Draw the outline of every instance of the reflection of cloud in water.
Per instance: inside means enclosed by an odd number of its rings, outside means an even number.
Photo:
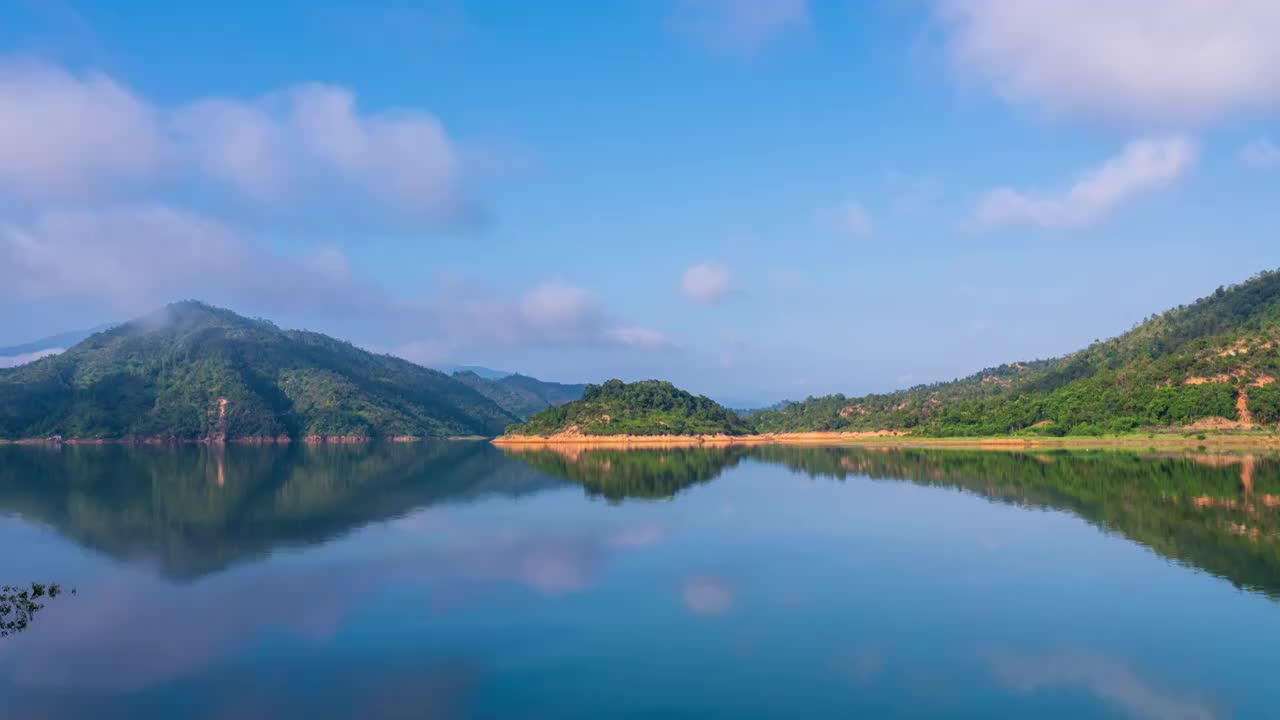
[[[734,600],[734,589],[723,579],[710,576],[697,576],[688,578],[684,581],[681,592],[683,604],[688,611],[696,615],[710,616],[724,614],[732,607]]]
[[[617,547],[632,548],[643,548],[658,544],[663,538],[665,533],[662,527],[655,525],[644,525],[620,529],[613,533],[609,540],[610,544]]]
[[[884,664],[884,654],[882,648],[877,645],[865,645],[856,649],[851,660],[851,670],[854,678],[858,683],[863,685],[867,684],[882,671]]]
[[[567,594],[583,590],[590,585],[598,560],[594,549],[570,544],[532,547],[521,557],[517,574],[520,582],[541,593],[549,595]]]
[[[1211,720],[1221,715],[1201,701],[1157,689],[1135,673],[1129,665],[1119,659],[1083,652],[1065,651],[1044,655],[1022,655],[1007,651],[994,654],[991,659],[993,673],[1000,682],[1018,692],[1029,693],[1052,687],[1083,687],[1099,699],[1115,706],[1135,720]]]
[[[269,564],[216,576],[195,584],[174,585],[138,572],[122,571],[103,586],[82,585],[76,602],[49,606],[39,626],[0,645],[0,686],[7,680],[24,687],[56,687],[125,690],[144,688],[199,672],[253,645],[265,631],[281,627],[318,646],[333,636],[352,611],[373,601],[381,590],[397,585],[425,585],[428,593],[455,601],[491,593],[497,585],[516,584],[548,597],[584,591],[593,586],[611,556],[656,541],[662,532],[648,528],[568,532],[454,527],[436,544],[380,556],[339,559],[315,568],[274,567]]]

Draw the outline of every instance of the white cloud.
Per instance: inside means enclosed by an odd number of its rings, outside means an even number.
[[[1135,140],[1127,145],[1120,154],[1108,160],[1101,166],[1087,172],[1065,191],[1045,193],[1026,192],[1004,187],[989,191],[978,205],[977,220],[987,227],[1024,224],[1046,227],[1069,227],[1085,225],[1099,218],[1130,197],[1169,185],[1187,172],[1194,162],[1196,152],[1193,143],[1182,137]]]
[[[808,0],[677,0],[672,22],[677,31],[693,38],[712,51],[740,54],[753,54],[778,37],[786,32],[806,27],[809,22]]]
[[[60,354],[65,348],[46,348],[38,351],[7,356],[0,356],[0,368],[6,368],[15,367],[33,362],[44,357]]]
[[[96,72],[76,76],[54,66],[28,62],[0,61],[0,189],[26,197],[88,193],[125,183],[152,179],[162,170],[166,151],[159,114],[147,103],[109,77]]]
[[[153,203],[100,209],[56,209],[39,212],[30,222],[0,226],[0,297],[22,301],[75,300],[105,303],[129,312],[148,310],[175,299],[199,297],[217,302],[238,301],[280,309],[309,308],[322,312],[338,307],[361,306],[380,301],[380,294],[352,282],[346,271],[346,258],[335,248],[325,248],[299,261],[258,247],[239,229],[204,215]]]
[[[362,112],[352,91],[339,86],[312,83],[293,86],[252,99],[207,97],[166,108],[142,98],[119,82],[101,73],[74,75],[47,63],[0,63],[0,190],[30,196],[83,196],[121,192],[123,186],[163,181],[178,187],[213,184],[264,204],[301,203],[326,191],[341,194],[347,203],[365,198],[392,210],[428,219],[453,219],[467,212],[460,187],[463,170],[458,151],[437,118],[418,109]]]
[[[988,84],[1006,100],[1037,106],[1052,113],[1169,125],[1205,121],[1236,112],[1269,111],[1280,108],[1280,7],[1274,0],[1167,0],[1144,2],[1138,0],[1021,2],[998,0],[939,0],[938,16],[947,35],[948,52],[960,74]]]
[[[730,272],[725,265],[713,262],[706,262],[690,266],[683,274],[681,284],[681,291],[688,300],[698,303],[714,303],[724,298],[730,290]]]
[[[248,99],[205,97],[169,107],[149,101],[103,73],[72,73],[45,63],[0,61],[0,206],[9,216],[0,218],[0,302],[66,301],[109,305],[123,315],[143,312],[178,299],[193,298],[290,319],[325,317],[326,328],[348,326],[361,340],[404,349],[406,355],[437,359],[480,348],[539,346],[662,348],[671,346],[659,332],[611,317],[594,291],[549,283],[517,295],[445,283],[414,297],[392,297],[355,275],[341,248],[323,244],[300,253],[282,254],[254,233],[214,215],[155,202],[157,195],[201,197],[202,207],[225,208],[228,197],[269,207],[321,208],[340,196],[344,205],[373,201],[412,218],[449,220],[466,211],[459,191],[464,168],[452,141],[434,115],[411,109],[371,111],[361,109],[352,91],[333,85],[301,84]]]
[[[195,169],[213,179],[227,184],[255,199],[266,202],[283,201],[292,178],[283,147],[289,140],[280,123],[256,104],[224,99],[201,99],[179,109],[172,116],[172,127]]]
[[[844,232],[857,237],[865,237],[871,235],[874,228],[871,216],[864,206],[855,201],[849,201],[838,210],[838,219],[839,226]]]
[[[251,241],[244,231],[206,216],[155,204],[97,210],[57,210],[44,212],[27,224],[0,226],[0,302],[80,301],[109,304],[124,313],[141,313],[177,299],[198,298],[248,311],[326,317],[329,325],[355,322],[362,339],[381,337],[403,357],[425,363],[442,361],[476,349],[541,346],[661,349],[671,345],[657,330],[617,322],[605,309],[596,292],[550,282],[513,296],[478,285],[446,282],[418,297],[391,297],[354,276],[347,256],[334,246],[322,246],[296,258],[272,252]]]
[[[1257,169],[1265,169],[1280,167],[1280,147],[1266,137],[1253,140],[1240,149],[1240,160],[1248,166]]]
[[[555,284],[543,284],[526,293],[520,300],[518,310],[523,325],[549,337],[564,338],[574,338],[586,336],[601,323],[601,310],[599,300],[596,294],[586,289]]]
[[[440,122],[428,112],[405,110],[361,116],[357,109],[354,95],[347,89],[334,86],[311,84],[292,89],[288,93],[292,106],[292,122],[310,155],[345,179],[365,187],[375,194],[404,209],[421,209],[440,215],[452,212],[457,202],[455,185],[459,172],[456,153]]]
[[[478,350],[513,347],[616,347],[645,350],[658,350],[670,347],[671,343],[658,331],[635,325],[619,324],[605,309],[598,295],[591,290],[558,284],[543,284],[517,296],[506,296],[483,287],[450,282],[437,289],[432,295],[397,304],[383,312],[384,318],[425,338],[395,346],[393,354],[424,364],[446,362]]]
[[[605,337],[612,342],[621,346],[640,349],[659,349],[671,346],[670,341],[661,333],[655,330],[640,326],[622,326],[609,329],[605,333]]]

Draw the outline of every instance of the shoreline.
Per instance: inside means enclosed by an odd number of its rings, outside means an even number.
[[[1200,433],[1188,435],[1178,432],[1139,433],[1108,436],[1048,437],[995,436],[973,437],[926,437],[886,431],[865,432],[827,432],[775,433],[737,436],[719,435],[698,435],[694,436],[662,435],[649,436],[623,435],[612,436],[572,434],[541,436],[501,436],[490,441],[500,447],[529,447],[568,445],[602,447],[676,447],[754,445],[775,445],[939,447],[994,449],[1049,448],[1233,448],[1273,448],[1280,451],[1280,436],[1260,433]]]
[[[356,436],[326,436],[314,435],[295,438],[283,435],[278,437],[266,436],[252,436],[228,438],[179,438],[157,437],[95,438],[81,438],[56,436],[45,438],[0,439],[0,446],[11,445],[36,446],[101,446],[105,445],[156,446],[198,445],[213,446],[242,445],[289,445],[295,443],[312,446],[321,445],[349,445],[391,443],[406,443],[436,441],[483,441],[492,439],[486,436],[396,436],[382,437]]]
[[[1056,437],[993,436],[973,437],[937,437],[919,436],[893,431],[864,431],[860,432],[811,432],[740,435],[585,435],[577,433],[564,433],[546,436],[450,436],[440,437],[394,436],[379,438],[360,436],[251,437],[220,439],[201,438],[185,439],[146,437],[116,438],[69,438],[61,437],[14,439],[0,439],[0,445],[49,446],[97,446],[108,445],[151,446],[202,445],[220,447],[231,445],[348,445],[442,441],[486,441],[498,447],[570,446],[611,448],[716,447],[739,445],[782,445],[969,448],[990,449],[1054,448],[1217,449],[1245,449],[1268,448],[1280,451],[1280,435],[1248,431],[1164,432],[1100,436]]]
[[[883,440],[894,437],[906,437],[902,434],[886,431],[865,432],[810,432],[796,433],[737,435],[588,435],[577,433],[561,433],[547,436],[505,435],[492,439],[491,443],[501,446],[562,444],[615,446],[636,445],[719,445],[784,443],[793,444],[814,443],[823,444],[856,442],[866,440]]]

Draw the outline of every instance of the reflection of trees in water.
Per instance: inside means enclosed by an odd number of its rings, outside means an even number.
[[[1069,511],[1105,530],[1121,534],[1173,560],[1223,577],[1237,586],[1280,598],[1280,460],[1273,457],[1193,455],[1142,456],[1128,453],[1058,451],[1038,453],[893,448],[884,450],[833,448],[814,452],[796,448],[768,447],[756,455],[810,474],[844,478],[851,475],[898,480],[963,490],[994,500],[1013,504]]]
[[[997,502],[1069,511],[1107,531],[1119,533],[1171,559],[1228,579],[1237,586],[1280,598],[1280,458],[1245,455],[1143,455],[1114,451],[1075,451],[1015,452],[986,450],[792,446],[764,445],[665,449],[524,449],[515,454],[541,470],[582,484],[588,491],[616,500],[631,497],[670,497],[685,487],[712,479],[744,458],[781,465],[810,476],[835,478],[867,477],[963,490]]]
[[[715,449],[681,446],[666,448],[621,449],[549,444],[545,446],[512,446],[503,450],[542,472],[580,483],[589,494],[601,496],[611,501],[618,501],[629,498],[665,499],[692,485],[713,480],[727,468],[735,466],[748,452],[744,446],[731,446]]]
[[[428,505],[465,501],[491,494],[515,496],[554,486],[561,477],[613,502],[631,498],[670,498],[691,485],[708,482],[745,459],[774,464],[816,477],[899,480],[966,491],[995,501],[1069,511],[1107,531],[1119,533],[1167,557],[1228,579],[1239,586],[1280,598],[1280,460],[1274,457],[1190,454],[1172,455],[1067,451],[1022,452],[902,448],[762,446],[644,448],[640,449],[551,447],[511,449],[516,461],[486,443],[443,442],[399,445],[254,447],[0,447],[0,509],[47,524],[79,543],[118,557],[154,560],[166,575],[187,578],[206,574],[284,546],[314,544],[372,522],[394,518]]]
[[[43,599],[57,598],[63,592],[59,584],[43,584],[34,582],[29,585],[12,586],[6,585],[0,587],[0,638],[25,630],[44,607]]]
[[[403,444],[305,446],[166,446],[0,447],[0,512],[10,512],[51,526],[77,542],[119,558],[154,560],[165,574],[177,577],[197,577],[283,546],[316,544],[375,521],[398,517],[425,505],[468,500],[490,494],[520,495],[555,483],[519,463],[510,462],[486,443],[458,441]]]

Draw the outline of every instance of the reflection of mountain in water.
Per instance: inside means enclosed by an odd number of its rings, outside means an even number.
[[[398,517],[420,507],[493,495],[516,496],[556,485],[561,477],[613,502],[628,498],[670,498],[691,485],[708,482],[745,458],[780,465],[812,476],[901,480],[970,492],[996,501],[1069,511],[1104,529],[1147,546],[1162,555],[1280,599],[1280,460],[1270,457],[1186,455],[1142,456],[1118,452],[1015,452],[921,449],[822,448],[775,446],[703,448],[549,448],[509,450],[517,460],[483,442],[438,442],[400,445],[252,447],[0,447],[0,513],[13,513],[48,525],[77,542],[115,557],[155,562],[167,576],[194,577],[263,555],[280,546],[316,544],[372,522]]]
[[[574,480],[590,491],[616,500],[628,497],[670,497],[684,487],[711,479],[744,458],[781,465],[809,475],[841,479],[864,476],[958,489],[1001,502],[1069,511],[1109,532],[1118,533],[1176,561],[1230,580],[1233,584],[1280,599],[1280,460],[1265,457],[1192,455],[1148,456],[1117,452],[1067,452],[1024,453],[949,449],[822,448],[766,445],[753,447],[616,450],[600,448],[561,453],[546,449],[520,451],[518,456],[545,472]]]
[[[397,517],[422,506],[477,498],[489,494],[520,495],[558,484],[523,464],[511,461],[486,443],[441,441],[431,443],[327,446],[127,447],[117,445],[78,447],[0,447],[0,512],[9,512],[50,525],[71,539],[116,557],[155,561],[163,572],[174,577],[196,577],[263,554],[278,546],[315,544],[371,522]]]
[[[1280,600],[1280,461],[1275,458],[1200,455],[1146,456],[1115,452],[1052,452],[1031,454],[990,451],[896,449],[883,450],[761,447],[754,455],[810,474],[841,478],[864,475],[877,479],[909,480],[918,484],[955,488],[1003,502],[1069,511],[1107,531],[1118,533],[1171,559],[1225,578],[1239,587],[1262,592]]]
[[[549,444],[544,446],[508,446],[505,451],[547,474],[565,478],[581,484],[588,493],[614,501],[630,498],[663,499],[672,497],[683,488],[712,480],[728,468],[735,466],[748,452],[743,446],[735,446],[713,449],[685,447],[628,449]]]

